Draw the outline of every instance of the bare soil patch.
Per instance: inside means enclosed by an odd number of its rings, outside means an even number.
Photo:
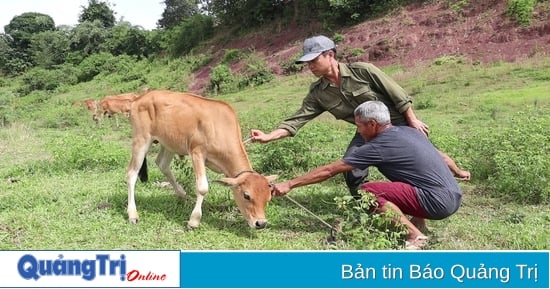
[[[544,1],[538,4],[531,25],[523,28],[506,15],[506,1],[498,0],[476,1],[458,12],[438,4],[410,6],[385,17],[356,25],[336,32],[344,36],[343,42],[339,44],[339,50],[346,49],[362,48],[365,52],[351,60],[370,62],[378,66],[398,65],[411,66],[445,56],[457,56],[473,63],[513,62],[539,56],[550,56],[550,4]],[[216,46],[210,51],[216,51],[216,56],[210,64],[194,73],[194,79],[189,88],[193,92],[204,93],[208,82],[210,69],[219,63],[225,49],[239,49],[253,51],[263,56],[274,73],[282,74],[281,64],[296,54],[300,53],[303,40],[311,35],[322,34],[332,37],[334,33],[323,33],[317,24],[306,27],[297,27],[275,28],[271,31],[254,33]],[[243,66],[235,65],[232,69],[236,72]]]

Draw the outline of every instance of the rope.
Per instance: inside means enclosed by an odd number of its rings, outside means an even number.
[[[286,198],[308,213],[315,217],[318,220],[329,228],[332,230],[330,231],[335,231],[335,228],[325,221],[315,214],[299,203],[292,198],[287,195],[285,195]]]
[[[244,173],[255,173],[255,171],[251,170],[246,170],[242,171],[235,175],[234,178],[236,178],[243,174]]]

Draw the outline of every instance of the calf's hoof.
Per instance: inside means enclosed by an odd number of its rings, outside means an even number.
[[[193,230],[198,228],[199,227],[199,223],[198,222],[188,221],[187,226],[187,228]]]

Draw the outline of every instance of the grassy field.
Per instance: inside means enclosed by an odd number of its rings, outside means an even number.
[[[0,249],[190,249],[319,250],[390,249],[374,244],[359,244],[339,239],[335,246],[327,246],[326,241],[329,231],[323,224],[285,198],[274,198],[267,208],[269,227],[260,231],[249,229],[237,209],[228,189],[213,182],[203,208],[203,217],[200,229],[188,230],[185,226],[194,204],[194,185],[190,168],[185,160],[173,162],[175,174],[189,193],[186,200],[177,200],[171,188],[158,186],[164,178],[156,166],[150,166],[150,183],[137,183],[136,194],[140,223],[132,225],[127,222],[125,169],[130,156],[131,130],[127,120],[121,120],[120,128],[115,127],[114,122],[107,120],[99,127],[94,124],[89,113],[70,104],[74,100],[105,95],[112,89],[103,79],[60,89],[53,93],[35,92],[21,98],[14,93],[18,82],[4,81],[0,91],[1,124],[0,135]],[[515,190],[494,193],[495,178],[483,175],[480,150],[491,150],[480,137],[495,132],[518,132],[496,140],[499,144],[518,138],[525,129],[534,126],[528,121],[516,121],[514,115],[521,113],[544,116],[550,114],[550,57],[511,64],[473,65],[452,62],[441,65],[423,64],[413,68],[389,67],[383,68],[414,95],[417,116],[430,125],[432,142],[449,154],[463,167],[472,171],[473,181],[460,183],[465,193],[463,205],[456,214],[442,221],[429,221],[431,230],[429,249],[437,250],[474,249],[550,249],[550,205],[547,201],[524,202],[509,197],[519,193]],[[302,129],[296,137],[268,144],[248,144],[247,149],[254,168],[265,174],[279,174],[282,181],[340,157],[354,129],[351,125],[336,121],[329,115],[324,115]],[[313,77],[308,74],[277,78],[270,83],[236,93],[213,96],[230,103],[238,112],[244,136],[252,127],[270,131],[287,115],[297,109]],[[335,199],[348,195],[341,175],[323,183],[294,190],[290,196],[333,225],[343,215],[335,203]],[[550,160],[550,151],[544,146],[541,151],[534,150],[538,160]],[[538,185],[525,179],[525,194]],[[158,147],[153,147],[148,156],[152,165]],[[539,127],[541,137],[549,137],[548,127]],[[223,176],[209,172],[210,181]],[[160,64],[155,75],[163,75]],[[375,170],[372,179],[382,178]]]

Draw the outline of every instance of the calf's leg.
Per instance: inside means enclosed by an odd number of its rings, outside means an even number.
[[[206,174],[205,160],[202,153],[197,149],[190,154],[192,159],[193,169],[194,167],[196,186],[197,192],[196,194],[197,200],[187,225],[191,228],[195,228],[199,226],[202,216],[202,205],[205,196],[208,191],[209,187],[207,179]]]
[[[139,218],[135,202],[135,186],[138,176],[138,172],[142,165],[146,154],[148,150],[151,143],[144,139],[134,139],[132,149],[132,156],[127,169],[128,200],[127,210],[128,214],[129,222],[134,224],[138,222]]]
[[[170,168],[170,164],[174,156],[174,153],[166,149],[165,147],[161,146],[159,153],[156,160],[156,163],[161,171],[166,177],[174,189],[177,196],[182,198],[186,195],[186,191],[183,188],[177,181],[172,172]]]

